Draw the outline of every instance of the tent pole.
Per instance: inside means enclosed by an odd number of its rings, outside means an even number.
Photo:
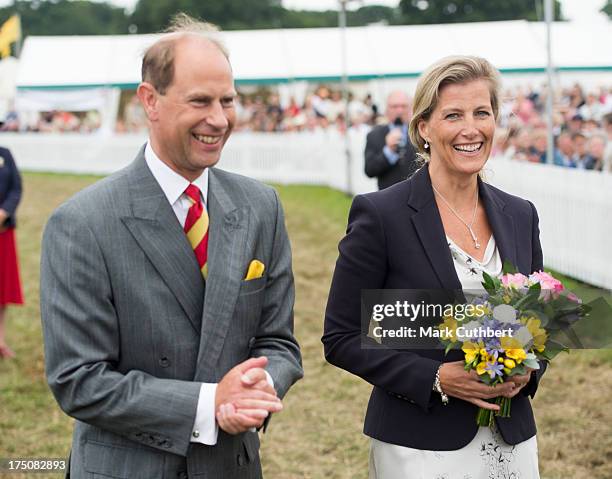
[[[553,132],[553,102],[554,96],[553,73],[553,67],[551,47],[551,26],[553,19],[553,0],[544,0],[545,11],[546,33],[547,65],[547,80],[548,88],[546,105],[547,125],[547,145],[546,164],[553,164],[554,143]]]
[[[338,14],[338,21],[341,38],[341,84],[342,96],[344,103],[344,120],[345,124],[344,141],[344,145],[346,165],[346,187],[348,196],[352,196],[353,192],[352,177],[352,159],[350,146],[349,129],[348,87],[347,60],[346,29],[346,4],[351,0],[339,0],[340,6]]]

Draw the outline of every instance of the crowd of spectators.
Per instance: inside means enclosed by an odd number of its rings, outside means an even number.
[[[564,89],[553,100],[553,134],[554,138],[553,163],[557,166],[612,172],[612,89],[603,88],[585,94],[582,88],[577,84],[572,87]],[[547,134],[545,117],[547,88],[505,92],[505,99],[501,107],[500,122],[493,154],[514,160],[541,163],[547,163]]]
[[[292,96],[287,105],[282,106],[278,94],[246,96],[241,94],[237,101],[237,130],[249,131],[277,132],[312,131],[320,129],[336,128],[343,132],[346,128],[346,114],[344,102],[340,91],[331,89],[325,86],[320,86],[312,93],[306,96],[305,101],[301,105]],[[358,127],[364,125],[374,125],[378,116],[378,109],[369,94],[362,99],[358,99],[351,93],[349,95],[348,110],[349,126]]]
[[[612,172],[612,87],[586,92],[577,84],[556,93],[554,100],[554,140],[553,163],[559,166]],[[300,103],[293,98],[283,105],[278,94],[265,90],[252,94],[240,94],[236,100],[237,130],[259,132],[292,132],[334,129],[344,132],[347,127],[345,106],[340,91],[321,84]],[[541,163],[547,162],[547,139],[545,115],[547,90],[544,86],[540,88],[518,88],[504,92],[493,155],[514,160]],[[36,118],[20,119],[15,111],[9,111],[0,127],[0,131],[75,132],[95,132],[100,126],[100,116],[97,111],[81,112],[54,111],[40,113]],[[360,99],[351,93],[348,99],[348,127],[368,129],[384,119],[369,93]],[[130,95],[122,104],[116,126],[116,133],[134,133],[147,132],[147,119],[136,95]]]
[[[6,115],[4,121],[0,122],[0,131],[11,132],[33,132],[56,133],[74,132],[75,133],[89,133],[97,131],[101,125],[99,112],[96,110],[92,110],[85,112],[75,112],[56,110],[46,112],[34,113],[25,118],[20,116],[13,108]]]

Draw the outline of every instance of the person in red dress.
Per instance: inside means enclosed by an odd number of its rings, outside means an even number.
[[[20,201],[22,192],[20,175],[10,151],[0,146],[0,359],[13,357],[14,353],[7,345],[5,337],[5,316],[7,304],[23,304],[23,294],[20,279],[14,230],[16,226],[15,212]]]

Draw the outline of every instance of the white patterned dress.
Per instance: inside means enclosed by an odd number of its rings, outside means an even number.
[[[535,436],[514,446],[507,444],[493,425],[493,427],[479,427],[477,434],[469,444],[460,449],[452,451],[435,451],[414,449],[387,443],[371,438],[369,465],[369,479],[539,479],[537,441]],[[500,276],[502,269],[502,262],[493,236],[490,237],[482,262],[477,260],[458,247],[451,239],[447,237],[455,268],[464,291],[481,290],[482,272],[484,271],[493,276]],[[439,434],[445,434],[442,429]]]

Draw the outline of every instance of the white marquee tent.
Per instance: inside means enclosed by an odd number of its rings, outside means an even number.
[[[353,80],[414,77],[435,60],[449,54],[475,54],[487,58],[505,74],[543,72],[546,62],[544,24],[522,21],[410,26],[374,26],[347,28],[348,55],[347,64],[349,77]],[[122,35],[118,36],[77,36],[27,37],[24,47],[17,81],[19,89],[115,86],[121,88],[133,88],[140,79],[140,58],[144,50],[158,35]],[[335,28],[318,29],[287,29],[223,32],[223,37],[229,48],[237,83],[283,83],[302,80],[315,81],[337,81],[341,74],[340,31]],[[555,66],[562,71],[612,71],[612,22],[584,24],[570,22],[553,24],[553,53]]]
[[[485,57],[501,70],[506,82],[543,79],[546,63],[545,24],[525,21],[508,21],[459,24],[405,26],[372,26],[348,28],[346,34],[348,48],[347,68],[350,81],[363,83],[379,104],[389,90],[400,86],[411,90],[421,71],[436,59],[452,54],[473,54]],[[154,35],[121,35],[117,36],[70,36],[28,37],[24,44],[17,77],[17,107],[21,110],[82,108],[89,109],[93,104],[102,111],[103,121],[109,128],[117,107],[119,89],[135,89],[140,79],[140,65],[143,52],[158,36]],[[318,29],[287,29],[223,32],[222,36],[229,48],[237,85],[268,84],[279,85],[282,97],[286,97],[290,92],[300,98],[305,93],[306,83],[338,81],[341,75],[341,34],[338,28]],[[553,25],[553,52],[555,67],[568,80],[579,73],[582,82],[586,78],[597,84],[610,84],[612,79],[612,22],[604,21],[596,24],[558,23]]]

